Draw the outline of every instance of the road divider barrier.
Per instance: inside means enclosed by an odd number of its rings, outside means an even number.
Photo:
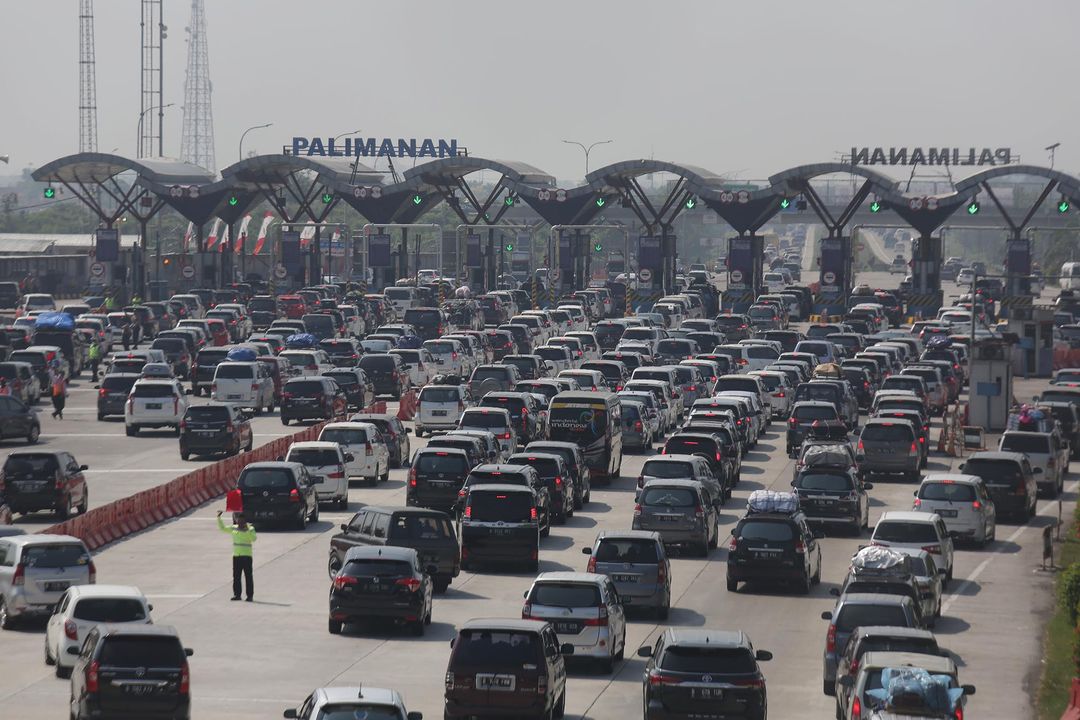
[[[1061,716],[1061,720],[1080,720],[1080,678],[1073,678],[1070,690],[1069,703],[1065,711]]]
[[[417,392],[414,388],[401,394],[397,416],[398,419],[404,421],[411,420],[414,418],[417,406]]]
[[[287,437],[278,438],[249,452],[227,458],[188,473],[166,483],[114,501],[45,529],[41,533],[70,535],[81,538],[91,551],[179,516],[193,508],[223,496],[234,487],[241,471],[250,463],[276,460],[284,456],[292,443],[317,439],[326,422],[320,422]],[[375,404],[363,412],[377,412]],[[381,409],[385,413],[385,402]]]

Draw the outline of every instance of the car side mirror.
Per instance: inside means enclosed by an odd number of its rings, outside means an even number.
[[[85,464],[79,466],[80,471],[85,471],[89,469],[89,466]]]
[[[839,588],[829,588],[829,594],[832,596],[836,597],[840,597],[841,593]]]
[[[874,486],[873,485],[872,483],[864,482],[862,486],[864,490],[872,490]]]
[[[581,550],[582,554],[588,555],[592,556],[592,548],[590,547],[583,547]]]
[[[195,654],[194,653],[193,649],[189,648],[184,648],[184,653],[186,657],[191,657]]]
[[[66,653],[70,655],[77,656],[81,653],[78,647],[67,647]]]
[[[339,525],[339,528],[344,532],[348,532],[349,530],[349,525],[344,523],[343,523]]]
[[[826,611],[822,613],[821,614],[821,619],[831,621],[832,619],[832,614],[830,611]]]
[[[407,720],[423,720],[423,714],[418,711],[412,711],[407,713]]]
[[[412,428],[406,427],[405,429],[405,433],[407,434],[411,434],[412,432]]]
[[[770,651],[762,650],[757,650],[755,653],[755,659],[762,662],[769,661],[773,659],[773,655]]]
[[[297,711],[294,707],[289,709],[286,709],[283,713],[283,717],[289,719],[294,719],[298,717]]]
[[[916,490],[912,492],[914,497],[918,497],[918,490]]]
[[[100,384],[94,384],[92,387],[95,389],[100,389]]]
[[[284,462],[285,459],[284,456],[278,456],[276,459],[277,462]]]
[[[652,657],[652,646],[643,646],[638,648],[636,652],[638,656],[644,658],[648,658]]]
[[[1037,468],[1033,468],[1033,474],[1042,474],[1044,470],[1040,467],[1035,467]]]
[[[193,393],[191,388],[186,388],[184,392],[185,395],[192,395]]]
[[[969,696],[976,694],[976,686],[969,684],[961,685],[961,689],[964,691],[964,695]]]
[[[430,576],[434,576],[438,574],[438,567],[433,564],[429,564],[425,569],[425,573]]]
[[[938,570],[938,574],[941,575],[947,575],[947,570],[944,568],[939,568]]]

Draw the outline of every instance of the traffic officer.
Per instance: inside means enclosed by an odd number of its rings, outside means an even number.
[[[241,574],[245,575],[246,602],[253,602],[253,561],[252,546],[256,539],[256,532],[253,526],[248,525],[242,513],[233,513],[234,525],[226,527],[222,519],[222,511],[217,511],[217,522],[219,530],[232,536],[233,549],[232,566],[233,595],[231,601],[239,601],[241,597]]]
[[[98,374],[101,357],[101,349],[96,336],[91,342],[88,352],[88,358],[92,372],[92,381],[97,382],[98,378]]]

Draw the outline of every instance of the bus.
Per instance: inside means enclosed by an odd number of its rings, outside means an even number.
[[[621,403],[616,394],[604,392],[569,391],[557,394],[551,399],[548,416],[549,438],[555,441],[573,442],[582,448],[592,479],[609,483],[620,476],[622,455],[622,436]]]

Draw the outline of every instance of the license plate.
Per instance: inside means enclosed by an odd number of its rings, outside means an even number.
[[[817,505],[826,507],[835,505],[836,501],[832,499],[815,499],[814,501]]]
[[[325,477],[323,476],[312,476],[312,479],[313,483],[318,484],[325,482]]]
[[[45,481],[38,481],[28,482],[24,481],[13,485],[19,490],[25,492],[36,492],[45,488]]]
[[[156,693],[158,687],[150,685],[140,685],[128,684],[123,687],[126,694],[137,696],[148,696]]]
[[[231,400],[239,400],[242,396],[238,394],[230,394],[226,397]]]
[[[580,629],[577,623],[569,622],[554,622],[556,633],[567,634],[576,634],[580,632]]]
[[[147,403],[145,407],[149,410],[159,410],[163,407],[162,403]]]
[[[722,700],[724,696],[724,690],[720,688],[692,688],[692,697],[696,699]]]
[[[215,434],[215,430],[198,430],[194,432],[200,436],[211,436]]]
[[[615,582],[638,582],[638,576],[630,574],[616,574],[612,576]]]
[[[433,416],[445,416],[447,415],[447,411],[445,410],[433,410],[432,413]]]
[[[508,536],[511,534],[511,530],[506,528],[496,528],[491,530],[491,534],[497,536]]]
[[[672,523],[679,521],[682,517],[678,516],[664,515],[655,516],[655,519],[661,522]]]
[[[959,511],[955,510],[948,510],[940,509],[935,512],[942,517],[953,518],[957,517]]]
[[[273,518],[276,514],[272,511],[259,511],[256,513],[256,517],[263,518]]]
[[[441,488],[451,487],[455,485],[455,481],[449,480],[430,480],[429,483],[431,486]]]
[[[55,581],[53,582],[48,582],[44,583],[44,590],[47,592],[60,592],[68,589],[70,583],[67,581]]]
[[[512,691],[515,687],[515,676],[509,675],[477,674],[475,677],[475,684],[476,688],[481,690]]]

